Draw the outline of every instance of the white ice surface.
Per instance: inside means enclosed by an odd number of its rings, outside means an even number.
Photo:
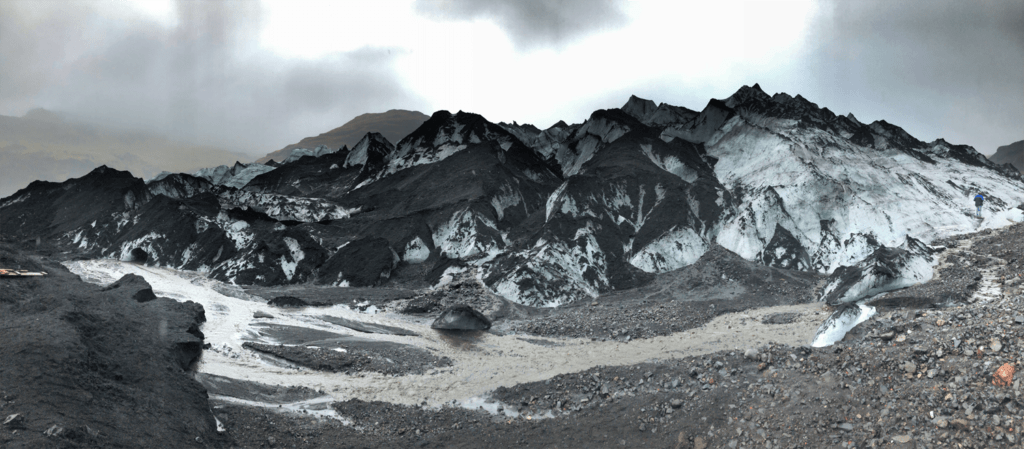
[[[741,188],[746,193],[737,208],[738,215],[726,219],[716,242],[748,259],[762,250],[776,224],[782,225],[804,246],[822,271],[830,272],[840,265],[849,265],[859,259],[850,255],[862,250],[860,245],[846,245],[847,241],[857,235],[871,235],[881,245],[895,247],[909,235],[927,243],[935,239],[992,227],[1002,227],[1023,217],[1014,206],[1024,201],[1024,184],[1010,179],[988,168],[969,165],[950,158],[937,158],[931,163],[896,150],[863,147],[830,133],[813,128],[802,128],[787,120],[737,115],[727,121],[706,143],[708,154],[718,159],[714,169],[719,180],[729,189]],[[972,198],[979,191],[988,196],[981,220],[975,219]],[[832,221],[831,233],[825,233],[821,228],[822,221]],[[941,144],[926,150],[939,154],[943,148]]]
[[[212,402],[216,402],[241,405],[264,408],[275,413],[285,413],[310,415],[320,418],[329,418],[338,420],[347,425],[352,424],[351,420],[343,417],[336,412],[331,406],[335,400],[332,396],[327,395],[307,400],[285,403],[271,403],[258,401],[248,400],[227,396],[211,394],[209,398]]]
[[[418,236],[408,242],[403,252],[402,260],[408,263],[413,264],[421,263],[425,261],[429,258],[430,251],[425,242]]]
[[[260,335],[260,328],[254,323],[268,323],[267,319],[254,319],[253,314],[257,311],[271,312],[274,317],[269,323],[301,327],[332,332],[345,335],[357,335],[362,338],[389,340],[400,340],[404,337],[359,333],[345,327],[333,324],[316,318],[324,315],[377,324],[384,324],[366,314],[354,311],[343,305],[325,308],[279,309],[267,305],[262,301],[225,296],[214,290],[214,286],[221,283],[194,272],[144,266],[115,260],[103,259],[65,262],[68,269],[90,283],[107,285],[130,273],[144,277],[151,285],[156,295],[182,301],[193,301],[202,305],[206,313],[207,322],[200,326],[206,340],[214,350],[205,351],[198,371],[229,377],[260,381],[261,372],[268,367],[259,357],[242,348],[243,342],[250,341],[274,344],[279,342]]]
[[[822,347],[829,346],[843,339],[847,333],[859,324],[869,319],[877,313],[874,307],[862,304],[857,304],[859,313],[851,313],[849,309],[839,312],[840,316],[833,315],[823,323],[817,332],[812,344],[813,347]]]

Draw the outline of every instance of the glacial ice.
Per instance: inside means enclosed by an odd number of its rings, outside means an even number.
[[[857,304],[841,308],[832,314],[826,321],[822,323],[816,333],[811,345],[814,347],[822,347],[829,346],[843,339],[847,333],[859,324],[869,319],[877,313],[874,307],[862,304]]]

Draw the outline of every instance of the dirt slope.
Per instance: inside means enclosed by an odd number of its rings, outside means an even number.
[[[298,148],[314,149],[322,144],[333,149],[338,149],[344,146],[353,147],[367,132],[379,132],[390,142],[398,142],[430,117],[417,111],[399,110],[395,109],[382,113],[370,113],[359,115],[342,126],[316,136],[304,138],[297,143],[288,145],[257,160],[260,163],[265,163],[272,159],[279,163],[290,155],[291,151]]]

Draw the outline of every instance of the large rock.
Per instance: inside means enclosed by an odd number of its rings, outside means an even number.
[[[268,304],[273,306],[285,308],[292,307],[323,306],[328,304],[308,301],[294,296],[278,296],[268,301]]]
[[[151,301],[157,298],[150,284],[141,276],[134,274],[125,274],[122,278],[106,287],[102,290],[115,293],[124,294],[136,301],[141,303]]]
[[[486,316],[466,305],[456,305],[445,310],[441,314],[431,325],[432,329],[451,330],[486,330],[491,328],[491,322]]]

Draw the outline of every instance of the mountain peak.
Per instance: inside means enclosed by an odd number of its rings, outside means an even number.
[[[653,112],[657,109],[657,105],[651,100],[640,98],[632,94],[629,99],[621,109],[622,111],[638,120],[642,121]]]
[[[452,116],[450,112],[446,110],[439,110],[430,115],[430,120],[439,119],[446,120]],[[459,111],[460,114],[463,111]]]
[[[382,134],[374,132],[369,132],[351,149],[346,158],[344,163],[344,167],[363,166],[367,172],[378,169],[385,164],[387,157],[394,152],[395,146],[386,139]]]
[[[563,120],[559,120],[559,121],[552,125],[549,129],[554,128],[568,128],[568,126]]]
[[[61,122],[65,121],[65,115],[42,108],[34,108],[25,113],[22,118],[26,119],[50,122]]]
[[[365,134],[364,138],[360,140],[361,141],[355,145],[358,146],[364,141],[384,143],[385,144],[391,145],[389,141],[379,132],[369,132]]]
[[[766,101],[772,98],[767,95],[756,82],[752,87],[745,85],[740,88],[732,95],[725,100],[724,103],[731,108],[735,108],[738,105],[754,101]]]

